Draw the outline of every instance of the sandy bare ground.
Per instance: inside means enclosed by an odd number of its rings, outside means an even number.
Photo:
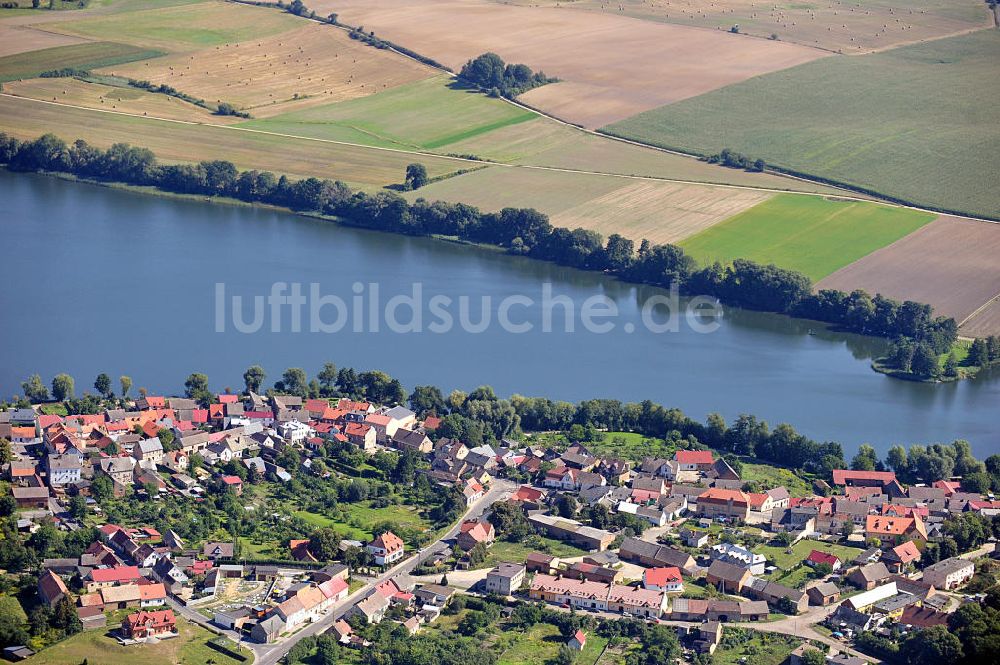
[[[913,233],[841,269],[818,283],[817,288],[834,288],[849,292],[858,288],[899,299],[907,299],[931,304],[938,315],[952,316],[960,322],[997,295],[1000,289],[1000,224],[974,221],[943,216]],[[992,328],[992,333],[1000,333],[1000,314],[995,307],[988,312],[983,312],[970,322],[971,328]]]
[[[632,183],[553,216],[551,221],[556,226],[571,228],[581,227],[597,231],[606,237],[613,233],[620,233],[635,240],[648,239],[656,243],[676,243],[769,198],[770,194],[749,190],[727,189],[667,183],[647,182]]]
[[[321,16],[336,11],[342,22],[358,26],[433,58],[457,70],[467,59],[492,50],[509,62],[522,62],[564,81],[531,91],[522,97],[524,102],[567,120],[593,129],[653,108],[701,94],[750,77],[800,64],[826,55],[823,51],[787,43],[757,39],[714,30],[666,24],[554,7],[522,7],[489,3],[485,0],[433,0],[417,3],[404,0],[317,0],[311,4]]]
[[[0,22],[0,57],[54,47],[83,43],[90,40],[79,37],[55,33],[33,28],[27,25],[13,24],[8,21]]]
[[[104,71],[170,85],[188,94],[214,102],[225,101],[252,112],[256,117],[266,117],[309,106],[353,99],[437,74],[435,70],[388,51],[374,49],[348,37],[344,31],[328,26],[310,23],[294,30],[270,37],[214,47],[193,53],[180,54],[111,68]]]

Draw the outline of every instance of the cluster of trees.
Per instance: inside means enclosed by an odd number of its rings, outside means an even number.
[[[229,161],[208,161],[193,165],[159,165],[151,151],[118,143],[103,151],[79,140],[70,146],[50,133],[25,143],[0,133],[0,161],[17,170],[66,172],[84,177],[151,186],[178,193],[229,197],[329,215],[351,225],[412,235],[442,235],[504,247],[510,252],[582,269],[608,272],[629,281],[667,288],[676,286],[683,295],[709,295],[736,306],[815,319],[855,332],[923,343],[943,354],[957,338],[957,325],[952,318],[933,318],[930,306],[908,301],[902,303],[857,291],[849,295],[828,289],[812,295],[810,279],[800,273],[739,258],[727,267],[718,263],[701,267],[679,247],[641,242],[637,251],[634,242],[614,233],[605,241],[600,234],[589,230],[552,227],[547,216],[533,209],[506,208],[496,213],[484,213],[472,206],[419,199],[411,205],[395,192],[353,192],[344,183],[310,178],[295,181],[266,171],[240,171]],[[421,181],[418,168],[406,178],[412,186]]]
[[[466,82],[488,92],[493,96],[513,98],[531,89],[559,80],[547,77],[542,71],[534,72],[526,64],[507,64],[496,53],[488,52],[468,61],[460,70],[459,77]]]
[[[750,160],[751,158],[741,153],[731,151],[729,148],[724,148],[721,152],[712,155],[706,158],[707,163],[718,164],[730,168],[738,168],[753,172],[761,172],[765,169],[766,165],[763,159]]]
[[[902,638],[880,636],[874,633],[859,634],[855,647],[878,656],[889,662],[911,665],[977,665],[981,663],[994,662],[1000,650],[1000,587],[988,591],[982,603],[963,603],[956,611],[949,615],[947,627],[939,626],[911,632]]]
[[[996,336],[990,336],[986,339],[980,338],[975,340],[970,347],[966,362],[971,366],[984,368],[1000,362],[1000,337]]]
[[[910,484],[921,482],[928,483],[961,475],[964,490],[983,493],[993,488],[1000,489],[1000,455],[992,455],[984,461],[977,460],[972,454],[970,443],[961,439],[948,444],[913,445],[906,449],[899,444],[890,448],[884,463],[871,459],[871,455],[864,459],[856,457],[855,462],[859,470],[882,470],[891,469],[903,483]],[[869,450],[863,446],[860,450]]]

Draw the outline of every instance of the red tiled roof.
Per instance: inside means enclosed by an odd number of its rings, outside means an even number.
[[[876,471],[864,471],[840,469],[836,469],[832,471],[834,484],[839,485],[845,485],[848,481],[855,480],[873,480],[888,483],[896,479],[894,472]]]
[[[838,557],[830,553],[823,552],[818,550],[812,550],[807,558],[807,561],[817,564],[827,564],[833,566],[840,561]]]
[[[225,475],[220,478],[224,484],[234,486],[238,485],[242,485],[242,479],[237,476],[233,475]]]
[[[371,544],[377,547],[384,549],[388,552],[392,552],[403,548],[404,544],[400,538],[391,531],[387,531],[374,539]]]
[[[676,567],[661,567],[647,569],[644,574],[644,583],[647,585],[653,585],[662,587],[669,584],[682,581],[680,570]]]
[[[221,394],[217,396],[218,402],[223,404],[236,403],[239,401],[239,396],[232,394]]]
[[[142,577],[137,566],[119,566],[111,568],[99,568],[91,570],[91,579],[95,582],[101,583],[110,582],[119,582],[136,580]]]
[[[712,464],[714,459],[711,451],[705,450],[679,450],[675,452],[674,460],[682,464]]]

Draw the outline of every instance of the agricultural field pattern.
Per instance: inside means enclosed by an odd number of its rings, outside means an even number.
[[[1000,195],[994,182],[1000,145],[999,31],[993,9],[979,0],[840,1],[779,5],[752,0],[721,3],[704,0],[540,1],[440,0],[311,0],[302,16],[275,5],[218,0],[96,0],[34,11],[28,3],[0,11],[0,131],[23,140],[51,132],[69,142],[81,138],[103,149],[121,140],[153,151],[162,162],[179,164],[226,158],[238,168],[337,180],[367,192],[402,188],[407,165],[418,162],[427,168],[428,184],[403,196],[468,204],[487,211],[530,206],[547,215],[552,225],[678,245],[702,264],[746,258],[802,272],[819,288],[855,289],[929,303],[938,314],[955,317],[964,336],[1000,334]],[[466,62],[488,51],[556,79],[505,99],[455,76]],[[724,148],[747,158],[742,169],[714,163]]]

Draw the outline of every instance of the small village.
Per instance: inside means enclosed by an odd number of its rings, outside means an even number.
[[[517,616],[521,606],[535,605],[560,624],[559,658],[594,665],[614,646],[597,628],[617,621],[669,629],[680,640],[679,662],[707,664],[730,631],[750,629],[794,640],[789,662],[853,665],[880,662],[879,644],[900,643],[919,631],[948,629],[950,617],[963,605],[984,602],[985,594],[966,591],[974,580],[995,575],[1000,502],[991,495],[964,491],[960,479],[904,486],[892,471],[835,469],[829,482],[816,478],[805,493],[742,479],[739,462],[706,449],[677,449],[672,456],[628,460],[595,453],[585,443],[538,445],[533,437],[474,446],[440,434],[442,416],[364,401],[249,392],[191,399],[147,395],[95,413],[57,415],[26,407],[0,411],[0,438],[10,442],[4,469],[18,537],[28,541],[53,528],[68,538],[92,528],[97,538],[78,544],[79,555],[38,560],[37,601],[71,633],[93,631],[129,649],[177,639],[187,623],[209,632],[216,656],[267,664],[292,659],[296,646],[321,637],[348,653],[365,654],[380,624],[396,624],[406,637],[437,630],[457,613],[465,617],[457,626],[466,635],[467,617],[500,606],[500,618]],[[246,497],[308,477],[326,483],[346,474],[323,459],[330,445],[367,459],[389,453],[412,464],[412,478],[457,502],[437,529],[425,529],[416,543],[390,529],[375,528],[364,541],[321,528],[280,543],[280,552],[254,553],[238,537],[195,540],[153,523],[113,523],[106,519],[103,502],[199,506],[218,495],[247,512]],[[9,660],[33,659],[35,650],[25,643],[4,648]]]

